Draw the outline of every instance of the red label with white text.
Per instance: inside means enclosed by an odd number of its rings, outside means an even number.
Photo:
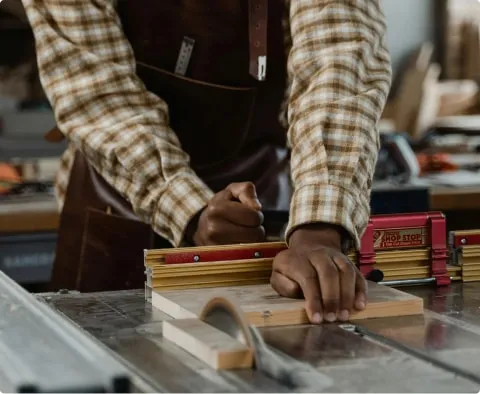
[[[377,250],[381,249],[406,248],[425,246],[429,244],[429,233],[428,228],[422,227],[417,228],[388,229],[382,230],[374,230],[374,249]]]

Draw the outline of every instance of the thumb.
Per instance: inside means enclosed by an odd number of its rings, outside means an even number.
[[[262,207],[260,202],[258,199],[255,186],[252,182],[243,182],[239,183],[233,183],[228,186],[227,190],[231,193],[232,197],[238,200],[242,203],[246,205],[255,210],[261,210]]]

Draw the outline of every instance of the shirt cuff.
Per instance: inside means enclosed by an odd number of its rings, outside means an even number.
[[[208,203],[214,194],[206,184],[192,172],[187,172],[169,181],[166,188],[159,199],[153,220],[153,228],[158,234],[171,242],[174,247],[179,247],[182,243],[184,238],[184,234],[188,224]]]
[[[308,184],[296,189],[292,197],[290,212],[290,217],[285,236],[288,244],[290,235],[298,226],[314,223],[326,223],[340,226],[345,229],[350,236],[355,248],[359,251],[360,245],[360,238],[368,223],[370,212],[368,198],[363,198],[355,196],[345,189],[335,185],[327,184]]]

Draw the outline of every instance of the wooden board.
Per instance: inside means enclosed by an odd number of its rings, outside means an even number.
[[[304,300],[286,298],[279,296],[269,284],[224,288],[196,289],[157,292],[152,290],[151,303],[157,308],[176,319],[191,318],[198,317],[204,306],[211,298],[224,296],[228,299],[234,299],[242,309],[249,323],[256,326],[273,326],[303,324],[309,323],[304,306]],[[414,315],[423,313],[423,299],[395,289],[369,282],[369,292],[367,309],[352,314],[350,320],[354,320],[379,317],[394,316]]]
[[[215,369],[224,369],[251,368],[253,364],[253,351],[247,346],[243,344],[234,338],[194,317],[193,319],[184,319],[168,320],[163,322],[163,337],[185,350]]]

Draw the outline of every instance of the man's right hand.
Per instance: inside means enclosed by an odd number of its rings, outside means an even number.
[[[263,227],[263,215],[261,211],[261,205],[257,197],[255,186],[250,182],[244,182],[240,183],[233,183],[221,191],[214,195],[204,210],[200,214],[192,239],[195,245],[199,246],[244,243],[264,242],[265,238],[265,231]]]

